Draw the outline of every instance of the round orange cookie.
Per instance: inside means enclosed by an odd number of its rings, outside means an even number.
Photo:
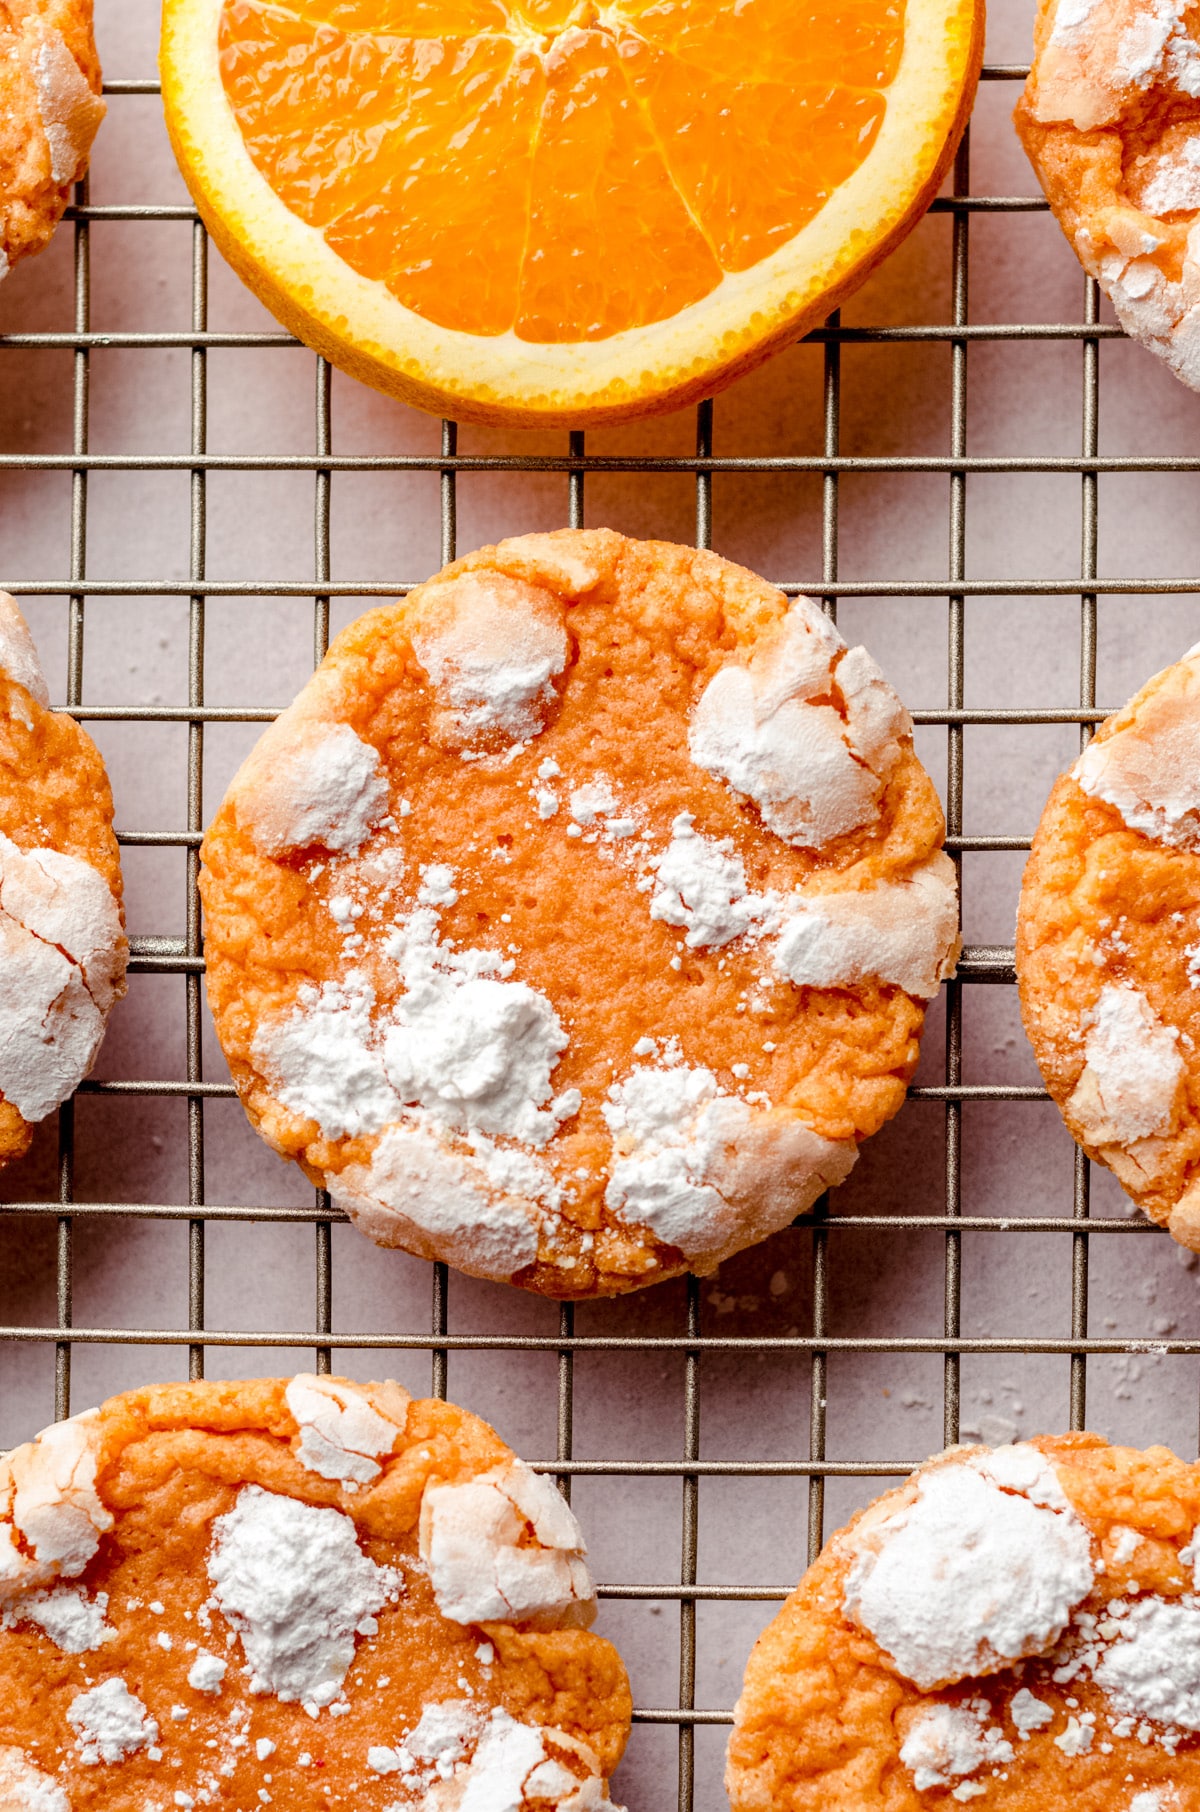
[[[936,791],[912,750],[910,719],[864,649],[848,650],[822,612],[707,552],[571,530],[487,547],[349,628],[238,774],[204,842],[208,998],[237,1086],[255,1127],[281,1152],[298,1160],[372,1238],[559,1297],[607,1293],[702,1268],[782,1227],[851,1168],[859,1142],[898,1109],[915,1062],[924,1006],[957,951],[956,894]]]
[[[480,1419],[443,1401],[412,1401],[400,1386],[303,1376],[280,1380],[145,1387],[47,1430],[0,1461],[0,1812],[160,1812],[203,1807],[421,1812],[610,1812],[605,1785],[626,1744],[632,1708],[624,1669],[613,1646],[586,1631],[596,1606],[578,1523],[550,1481],[531,1472]]]
[[[831,1540],[752,1651],[729,1745],[726,1782],[734,1812],[937,1812],[977,1801],[983,1812],[1193,1812],[1200,1800],[1200,1598],[1196,1592],[1200,1471],[1160,1447],[1137,1452],[1085,1434],[1043,1438],[1008,1448],[951,1448],[859,1514]]]
[[[100,754],[86,732],[70,716],[50,711],[46,684],[29,631],[13,599],[0,592],[0,1165],[24,1154],[34,1126],[65,1100],[91,1068],[112,1006],[124,993],[127,945],[123,927],[122,882],[110,787]]]
[[[1086,270],[1102,284],[1127,332],[1161,356],[1185,383],[1200,389],[1200,240],[1194,236],[1200,209],[1200,13],[1190,0],[1042,0],[1036,30],[1036,50],[1028,82],[1015,114],[1018,131],[1054,213]]]
[[[1024,877],[1018,916],[1016,953],[1023,1019],[1042,1073],[1072,1135],[1091,1156],[1111,1168],[1133,1200],[1184,1244],[1200,1250],[1200,721],[1200,646],[1150,681],[1118,715],[1107,720],[1074,768],[1058,780],[1044,810]]]
[[[9,0],[0,10],[0,279],[19,258],[40,251],[48,242],[68,203],[70,186],[84,175],[94,137],[106,110],[100,95],[101,77],[93,35],[92,0]]]

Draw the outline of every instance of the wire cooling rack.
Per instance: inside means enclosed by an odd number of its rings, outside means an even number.
[[[427,1266],[432,1312],[397,1328],[334,1322],[335,1213],[326,1199],[210,1202],[206,1187],[205,1114],[233,1088],[203,1074],[203,937],[195,876],[206,814],[204,740],[208,725],[266,723],[274,708],[212,702],[206,694],[205,619],[212,600],[312,599],[313,659],[324,655],[337,602],[395,596],[425,573],[356,581],[335,573],[330,540],[335,480],[347,473],[431,474],[440,485],[440,559],[455,557],[460,484],[481,474],[537,474],[563,484],[566,522],[581,526],[592,476],[672,473],[694,484],[696,543],[712,542],[714,486],[774,474],[807,475],[820,484],[821,568],[783,587],[818,595],[832,614],[843,599],[870,598],[885,612],[930,599],[946,606],[946,705],[914,712],[927,750],[943,736],[948,847],[956,859],[1025,850],[1028,835],[965,834],[964,739],[971,727],[1077,726],[1081,744],[1109,708],[1095,702],[1100,600],[1184,596],[1200,587],[1195,578],[1100,577],[1099,485],[1102,474],[1196,473],[1200,457],[1180,452],[1101,455],[1099,429],[1101,343],[1121,338],[1088,280],[1079,320],[972,322],[967,304],[972,223],[982,216],[1043,212],[1040,197],[972,193],[969,138],[934,213],[951,218],[950,318],[942,322],[849,327],[836,316],[810,338],[822,357],[821,443],[810,452],[714,454],[714,405],[696,409],[694,454],[597,453],[575,432],[559,453],[461,452],[455,423],[442,423],[440,447],[428,453],[342,453],[333,446],[330,367],[316,357],[312,451],[220,454],[207,450],[210,361],[227,351],[295,346],[284,333],[210,331],[208,238],[188,205],[95,205],[83,183],[68,214],[74,241],[74,326],[0,335],[0,354],[58,351],[74,363],[71,448],[47,454],[0,446],[0,477],[18,470],[32,486],[70,477],[68,566],[6,573],[1,583],[21,597],[63,599],[67,622],[65,708],[91,725],[173,723],[187,728],[185,827],[129,829],[117,810],[123,846],[183,851],[187,909],[182,936],[131,925],[131,973],[164,976],[183,1015],[183,1076],[87,1080],[78,1095],[104,1098],[117,1116],[138,1098],[180,1099],[186,1111],[186,1188],[176,1200],[79,1199],[75,1100],[58,1115],[57,1186],[0,1204],[0,1222],[54,1223],[52,1312],[0,1326],[0,1356],[54,1350],[54,1413],[72,1411],[72,1352],[89,1346],[146,1348],[148,1379],[164,1353],[185,1351],[191,1377],[230,1351],[251,1371],[275,1349],[299,1369],[353,1353],[360,1376],[427,1359],[438,1395],[461,1356],[494,1354],[497,1370],[535,1355],[554,1376],[554,1451],[539,1457],[567,1493],[604,1479],[617,1492],[654,1480],[679,1531],[677,1567],[645,1566],[635,1541],[622,1577],[602,1586],[606,1628],[632,1609],[652,1610],[675,1661],[651,1676],[678,1688],[647,1704],[634,1666],[636,1736],[616,1791],[641,1804],[720,1805],[720,1751],[748,1642],[824,1539],[830,1483],[847,1494],[829,1506],[839,1512],[961,1434],[963,1364],[1021,1355],[1065,1383],[1057,1424],[1085,1425],[1089,1363],[1119,1362],[1141,1440],[1158,1436],[1152,1401],[1195,1399],[1195,1365],[1147,1380],[1136,1361],[1194,1360],[1200,1341],[1149,1322],[1096,1335],[1089,1325],[1089,1253],[1099,1239],[1131,1273],[1164,1237],[1140,1219],[1093,1209],[1088,1164],[1074,1148],[1056,1199],[1005,1199],[1003,1213],[982,1211],[964,1177],[964,1110],[984,1102],[1003,1118],[1046,1098],[1034,1082],[964,1080],[964,1000],[976,991],[1012,991],[1012,948],[968,942],[956,979],[945,986],[942,1076],[930,1079],[940,1027],[931,1024],[915,1100],[926,1104],[920,1125],[939,1146],[941,1200],[924,1179],[887,1212],[851,1193],[848,1213],[824,1203],[774,1243],[771,1261],[804,1270],[800,1323],[764,1325],[760,1300],[696,1278],[622,1305],[553,1308],[558,1324],[516,1332],[502,1292],[471,1295],[464,1315],[451,1316],[452,1281],[443,1265]],[[973,455],[967,433],[969,357],[980,342],[1029,348],[1065,341],[1079,354],[1079,453]],[[1078,703],[967,708],[967,616],[973,600],[1078,600]],[[949,440],[942,453],[842,453],[843,363],[854,348],[891,356],[902,346],[933,343],[949,349]],[[209,476],[233,471],[311,474],[314,498],[312,573],[220,580],[207,578]],[[839,505],[850,474],[925,475],[948,497],[948,562],[937,578],[839,578]],[[187,1233],[187,1325],[75,1325],[72,1308],[80,1235],[115,1238],[136,1221],[183,1222]],[[1078,571],[1059,577],[968,578],[967,484],[977,473],[1078,481],[1062,532],[1081,544]],[[90,276],[97,241],[112,223],[191,222],[191,325],[182,331],[93,331]],[[96,633],[91,600],[107,597],[187,600],[187,702],[178,704],[85,704],[85,651]],[[232,1224],[311,1227],[314,1306],[307,1326],[209,1326],[204,1296],[214,1273],[210,1230]],[[183,473],[191,489],[185,575],[108,580],[89,569],[86,529],[95,473]],[[190,360],[190,445],[180,453],[89,451],[89,395],[95,350],[176,349]],[[969,1245],[993,1237],[1007,1254],[1032,1238],[1054,1280],[1045,1308],[1019,1333],[964,1333],[964,1277]],[[839,1251],[857,1238],[893,1242],[898,1290],[935,1288],[941,1307],[925,1333],[910,1333],[901,1311],[856,1315],[838,1279]],[[727,1363],[750,1367],[747,1404],[791,1405],[796,1424],[765,1429],[757,1457],[721,1457],[701,1447],[702,1379],[716,1398]],[[926,1377],[940,1366],[939,1390],[911,1403],[932,1413],[907,1443],[888,1431],[829,1443],[835,1386],[861,1406],[852,1430],[869,1430],[893,1379]],[[741,1578],[722,1550],[757,1513],[754,1492],[773,1479],[807,1497],[770,1500],[769,1515],[792,1517],[753,1549],[775,1578]],[[589,1387],[627,1393],[599,1457],[579,1457],[575,1435],[578,1371]],[[620,1416],[645,1392],[662,1442],[650,1456],[621,1452]],[[108,81],[111,111],[158,91],[152,80]],[[703,1689],[705,1641],[729,1651],[720,1694]],[[705,1547],[700,1504],[711,1480],[720,1545]],[[1013,95],[1025,69],[993,63],[982,78]],[[705,1624],[721,1607],[740,1607],[735,1625]],[[1040,689],[1036,650],[1019,688]],[[930,618],[913,614],[914,636],[927,636]],[[0,521],[0,565],[10,566]],[[629,1625],[630,1660],[642,1641]]]

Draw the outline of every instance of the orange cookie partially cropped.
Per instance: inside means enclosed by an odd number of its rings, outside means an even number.
[[[219,1036],[252,1123],[282,1153],[299,1161],[373,1239],[560,1297],[614,1292],[716,1262],[785,1225],[852,1167],[859,1142],[899,1108],[914,1064],[924,1008],[957,953],[957,896],[936,791],[913,751],[909,716],[864,649],[848,650],[821,610],[704,551],[570,530],[487,547],[349,628],[238,774],[204,841],[208,992]]]
[[[0,592],[0,1165],[24,1154],[34,1127],[71,1094],[93,1065],[112,1006],[124,995],[127,948],[122,911],[122,882],[110,784],[98,749],[71,716],[50,711],[47,687],[30,633],[13,599]]]
[[[375,1812],[611,1812],[605,1788],[628,1738],[631,1702],[624,1668],[613,1646],[586,1631],[596,1608],[579,1525],[551,1482],[529,1470],[480,1419],[442,1401],[412,1401],[402,1387],[301,1375],[292,1379],[145,1387],[51,1428],[0,1461],[0,1801],[3,1812],[163,1812],[199,1807]]]
[[[106,109],[100,96],[101,78],[94,40],[92,0],[8,0],[0,9],[0,279],[22,257],[41,250],[50,239],[69,200],[70,186],[85,174],[92,143]]]
[[[1014,116],[1019,133],[1053,211],[1083,265],[1110,298],[1124,329],[1160,356],[1185,383],[1200,389],[1200,9],[1192,0],[1041,0],[1031,74]]]
[[[1200,1551],[1200,1471],[1159,1446],[1141,1452],[1080,1433],[999,1448],[954,1448],[932,1460],[833,1536],[751,1653],[728,1750],[726,1783],[734,1812],[948,1812],[961,1803],[1010,1812],[1189,1812],[1200,1805],[1200,1607],[1195,1574]]]
[[[1134,1201],[1185,1245],[1200,1247],[1200,645],[1147,683],[1122,711],[1106,721],[1073,768],[1056,783],[1041,818],[1022,886],[1015,949],[1023,1019],[1043,1076],[1073,1136],[1093,1158],[1111,1168]]]

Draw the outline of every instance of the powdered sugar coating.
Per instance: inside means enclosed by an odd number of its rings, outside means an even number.
[[[1132,721],[1112,734],[1092,741],[1076,762],[1071,774],[1084,792],[1115,807],[1129,828],[1170,846],[1200,851],[1200,657],[1192,651],[1171,671],[1166,681],[1141,702]]]
[[[301,1701],[306,1708],[326,1706],[335,1697],[355,1656],[355,1632],[371,1633],[377,1613],[398,1594],[399,1579],[393,1570],[379,1566],[362,1553],[352,1520],[336,1509],[315,1507],[252,1485],[240,1491],[233,1509],[215,1520],[207,1571],[214,1584],[214,1602],[240,1636],[251,1676],[251,1693],[275,1693],[283,1702]]]
[[[426,1707],[418,1724],[396,1748],[373,1748],[369,1764],[377,1773],[400,1775],[404,1788],[421,1794],[420,1805],[428,1812],[521,1812],[526,1803],[548,1804],[562,1812],[615,1812],[607,1800],[595,1755],[582,1744],[558,1728],[533,1726],[513,1718],[503,1707],[494,1707],[489,1715],[467,1700],[437,1702]],[[551,1754],[551,1744],[582,1761],[592,1771],[582,1779]],[[412,1800],[399,1802],[386,1812],[401,1812]]]
[[[322,1376],[299,1374],[286,1386],[286,1400],[300,1431],[296,1453],[302,1464],[322,1477],[346,1481],[351,1488],[374,1481],[383,1471],[378,1461],[392,1452],[404,1422],[389,1421],[357,1390]],[[407,1394],[394,1385],[393,1408],[403,1417],[407,1410]]]
[[[107,1594],[102,1593],[92,1600],[82,1588],[59,1587],[54,1589],[25,1593],[16,1603],[14,1610],[0,1613],[0,1621],[9,1627],[21,1623],[32,1623],[42,1630],[61,1652],[69,1654],[90,1652],[100,1648],[113,1632],[106,1619]]]
[[[422,1497],[419,1536],[421,1557],[427,1566],[437,1604],[443,1615],[459,1624],[501,1619],[528,1622],[543,1628],[589,1625],[595,1614],[595,1595],[585,1558],[586,1548],[578,1522],[552,1483],[517,1460],[506,1467],[461,1484],[428,1484]]]
[[[710,1069],[679,1064],[641,1067],[610,1089],[603,1113],[614,1143],[606,1203],[623,1218],[649,1226],[659,1240],[677,1247],[695,1269],[711,1268],[721,1257],[786,1226],[827,1188],[845,1179],[858,1153],[853,1143],[826,1140],[798,1120],[775,1120],[757,1113],[741,1098],[724,1094]]]
[[[44,709],[50,707],[49,691],[33,639],[23,615],[11,595],[0,590],[0,669],[12,680],[23,686]]]
[[[91,1067],[103,1036],[106,1014],[123,987],[126,952],[118,908],[106,880],[87,862],[52,849],[21,850],[8,838],[0,834],[0,1090],[28,1121],[39,1122],[73,1091]]]
[[[798,598],[774,637],[756,648],[747,665],[728,664],[717,671],[694,708],[688,737],[692,760],[756,802],[767,826],[797,846],[819,848],[876,819],[884,781],[912,724],[897,697],[864,649],[848,650],[832,624],[811,600]],[[842,693],[843,710],[827,701],[836,688]]]
[[[953,973],[958,947],[958,893],[953,863],[939,850],[901,881],[854,891],[830,891],[788,901],[774,959],[779,969],[798,985],[819,987],[848,987],[872,977],[898,986],[919,999],[933,998],[942,980]]]
[[[65,1793],[53,1780],[34,1765],[23,1751],[16,1746],[0,1746],[0,1812],[71,1812],[70,1803]]]
[[[1200,48],[1186,0],[1057,0],[1046,0],[1051,29],[1041,34],[1030,80],[1018,111],[1018,126],[1050,200],[1082,263],[1109,295],[1124,329],[1160,356],[1190,386],[1200,385],[1200,242],[1190,219],[1200,201],[1192,160],[1196,100],[1200,95]]]
[[[1108,1610],[1119,1630],[1094,1669],[1094,1677],[1117,1711],[1188,1731],[1200,1731],[1200,1602],[1193,1598],[1177,1601],[1151,1595]]]
[[[524,743],[542,729],[545,709],[554,697],[552,678],[562,672],[567,660],[568,642],[560,608],[547,590],[499,574],[468,574],[427,589],[411,632],[414,653],[446,704],[438,719],[442,736],[469,744],[486,737]]]
[[[1145,995],[1135,988],[1105,983],[1094,1007],[1084,1015],[1086,1065],[1065,1109],[1080,1126],[1087,1142],[1099,1146],[1111,1144],[1131,1145],[1150,1136],[1167,1132],[1174,1125],[1185,1068],[1176,1029],[1160,1022]]]
[[[0,1504],[4,1507],[0,1526],[0,1602],[11,1606],[21,1594],[80,1574],[96,1551],[101,1535],[113,1527],[113,1518],[96,1492],[95,1411],[50,1426],[32,1442],[13,1449],[0,1464]],[[14,1530],[23,1538],[24,1548],[13,1541]]]
[[[112,1676],[90,1691],[77,1695],[67,1710],[67,1720],[77,1732],[80,1761],[85,1765],[115,1764],[156,1742],[160,1729],[142,1701],[130,1691],[121,1676]]]
[[[997,1728],[985,1728],[980,1718],[967,1708],[938,1703],[920,1709],[910,1725],[899,1752],[901,1761],[913,1776],[913,1787],[919,1792],[950,1785],[956,1780],[974,1773],[986,1764],[996,1765],[1012,1759],[1013,1749]]]
[[[349,1164],[328,1180],[332,1199],[367,1236],[383,1246],[399,1246],[429,1258],[442,1258],[477,1275],[507,1281],[537,1258],[538,1246],[536,1209],[493,1193],[487,1173],[475,1160],[448,1144],[433,1128],[411,1120],[390,1126],[375,1145],[369,1164]],[[535,1181],[549,1188],[551,1177],[534,1169]]]
[[[330,724],[319,719],[274,727],[277,734],[265,736],[232,783],[238,817],[263,853],[274,856],[316,844],[335,852],[356,852],[387,813],[389,793],[378,751],[345,723]]]
[[[74,181],[84,173],[95,136],[107,109],[103,100],[94,93],[59,31],[44,27],[41,41],[33,61],[33,72],[42,122],[49,150],[52,182],[62,185]]]
[[[1043,1653],[1059,1638],[1073,1611],[1090,1590],[1095,1576],[1088,1534],[1072,1510],[1055,1510],[991,1482],[984,1466],[954,1459],[917,1475],[909,1501],[876,1517],[864,1517],[851,1539],[855,1556],[844,1585],[846,1614],[874,1637],[902,1675],[925,1691],[971,1676],[993,1672],[1024,1656]]]

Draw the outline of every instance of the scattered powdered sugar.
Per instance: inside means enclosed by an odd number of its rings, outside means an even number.
[[[300,1374],[289,1380],[285,1393],[287,1404],[301,1431],[295,1455],[306,1468],[325,1478],[343,1480],[352,1488],[375,1481],[383,1471],[378,1461],[392,1452],[400,1426],[379,1414],[361,1393],[350,1386],[321,1376]],[[407,1408],[407,1394],[392,1386],[398,1408]]]
[[[300,1701],[312,1715],[335,1697],[355,1656],[355,1634],[375,1634],[377,1613],[398,1595],[402,1581],[393,1569],[380,1567],[361,1552],[353,1521],[338,1509],[314,1507],[251,1485],[240,1491],[233,1509],[213,1522],[214,1538],[207,1565],[214,1587],[213,1602],[240,1635],[248,1664],[251,1693],[273,1693],[284,1702]]]
[[[985,1728],[980,1713],[972,1707],[936,1704],[921,1709],[912,1721],[900,1750],[900,1761],[912,1772],[914,1789],[919,1792],[950,1785],[954,1780],[974,1773],[987,1764],[999,1764],[1012,1760],[1014,1751],[997,1727]],[[985,1717],[989,1707],[980,1702]]]
[[[1127,1812],[1167,1812],[1167,1808],[1174,1802],[1166,1797],[1167,1789],[1149,1789],[1137,1793],[1131,1801]]]
[[[1075,1757],[1089,1752],[1094,1741],[1095,1712],[1084,1712],[1078,1716],[1069,1715],[1066,1728],[1051,1740],[1066,1757]]]
[[[1022,1687],[1014,1695],[1009,1705],[1009,1715],[1022,1741],[1028,1740],[1029,1733],[1042,1728],[1053,1721],[1054,1711],[1052,1706],[1036,1697],[1029,1689]]]
[[[70,1803],[64,1791],[53,1780],[34,1765],[23,1751],[14,1746],[0,1746],[0,1807],[5,1812],[71,1812]]]
[[[796,599],[775,638],[754,651],[748,665],[726,664],[712,677],[693,712],[688,741],[693,761],[757,803],[768,827],[800,847],[818,847],[877,818],[883,783],[912,724],[897,697],[864,649],[849,651],[831,623],[810,599]],[[835,689],[841,693],[845,715],[831,702]]]
[[[45,708],[49,706],[49,692],[34,642],[24,617],[15,601],[8,593],[0,591],[0,670],[23,687]]]
[[[199,1650],[187,1677],[189,1686],[194,1690],[213,1695],[219,1692],[228,1669],[228,1662],[206,1650]]]
[[[67,1720],[77,1732],[81,1764],[89,1766],[116,1763],[156,1742],[160,1730],[141,1700],[132,1694],[121,1677],[113,1676],[91,1690],[76,1696],[67,1710]]]
[[[97,1650],[114,1632],[106,1619],[108,1595],[102,1592],[90,1600],[83,1588],[60,1587],[49,1591],[43,1590],[22,1595],[12,1610],[0,1613],[0,1624],[7,1628],[23,1622],[33,1622],[63,1653],[76,1654]]]
[[[96,1493],[97,1458],[93,1438],[97,1412],[91,1411],[48,1427],[34,1441],[14,1449],[0,1465],[0,1491],[9,1481],[13,1491],[8,1521],[0,1522],[0,1601],[11,1603],[15,1594],[50,1583],[57,1577],[74,1577],[81,1573],[97,1550],[101,1534],[112,1528],[114,1519]],[[32,1553],[20,1550],[13,1539],[13,1530],[19,1531]]]
[[[544,1145],[581,1106],[577,1089],[554,1099],[549,1077],[568,1041],[548,998],[526,983],[510,981],[514,961],[494,951],[455,948],[439,939],[436,904],[420,904],[387,938],[383,951],[396,964],[407,991],[388,1016],[374,1016],[375,992],[363,973],[351,970],[342,981],[302,987],[291,1012],[258,1028],[253,1052],[282,1104],[317,1121],[326,1138],[372,1133],[419,1107],[441,1128],[473,1134],[504,1135],[534,1146]],[[424,885],[426,899],[449,904],[451,870],[440,868]]]
[[[52,181],[59,186],[75,180],[82,174],[97,130],[107,110],[104,101],[92,90],[59,31],[45,27],[32,67],[39,108],[50,154]]]
[[[566,666],[568,642],[559,607],[551,595],[540,588],[497,574],[468,573],[425,590],[411,635],[415,655],[446,704],[442,729],[465,742],[493,735],[521,744],[542,730],[545,708],[554,696],[551,680]]]
[[[87,862],[52,849],[23,850],[0,834],[0,1091],[30,1122],[40,1121],[70,1094],[90,1068],[103,1034],[105,1015],[123,986],[126,950],[118,908],[104,877]]]
[[[419,907],[388,939],[385,952],[397,962],[407,989],[382,1040],[387,1076],[402,1103],[426,1109],[438,1123],[457,1130],[505,1135],[535,1146],[544,1145],[580,1107],[578,1090],[554,1101],[549,1076],[569,1041],[548,998],[526,983],[508,980],[514,963],[495,952],[470,949],[459,952],[440,943],[433,910]]]
[[[551,1482],[517,1460],[507,1466],[461,1484],[427,1484],[422,1498],[419,1537],[421,1558],[426,1564],[437,1604],[443,1615],[460,1624],[507,1618],[551,1628],[589,1623],[595,1612],[595,1593],[585,1558],[586,1546],[576,1518]]]
[[[743,1100],[723,1094],[711,1070],[677,1063],[640,1067],[611,1089],[602,1111],[613,1140],[613,1158],[605,1198],[608,1208],[625,1220],[647,1226],[662,1243],[676,1247],[693,1266],[706,1266],[788,1224],[827,1188],[844,1179],[857,1156],[853,1143],[827,1141],[793,1116],[758,1114]]]
[[[375,1038],[375,992],[363,972],[352,970],[340,981],[332,980],[319,985],[303,984],[290,1013],[260,1026],[254,1037],[253,1054],[283,1106],[317,1122],[325,1138],[357,1137],[377,1131],[400,1112],[400,1103],[390,1083]]]
[[[687,929],[686,942],[690,948],[720,948],[736,938],[763,928],[775,908],[775,898],[748,892],[743,861],[735,854],[732,839],[712,839],[695,830],[693,813],[683,811],[673,822],[671,840],[665,852],[648,864],[656,876],[649,909],[651,918]]]
[[[932,999],[943,979],[953,973],[958,947],[958,900],[954,864],[939,850],[899,883],[880,883],[868,890],[820,893],[804,899],[790,898],[775,953],[776,966],[796,984],[817,987],[847,987],[871,977],[900,987],[917,998]]]
[[[1116,1538],[1111,1559],[1115,1565],[1123,1565],[1130,1560],[1142,1544],[1143,1536],[1136,1530],[1127,1526],[1115,1525],[1112,1532]]]
[[[988,1477],[986,1460],[954,1460],[917,1475],[906,1503],[865,1516],[850,1537],[854,1557],[845,1584],[845,1611],[887,1651],[901,1675],[926,1691],[977,1674],[994,1671],[1021,1657],[1045,1652],[1060,1636],[1073,1610],[1090,1591],[1094,1577],[1088,1533],[1073,1511],[1036,1503]]]
[[[274,856],[316,844],[336,852],[356,852],[388,813],[389,789],[378,752],[345,722],[291,722],[285,714],[263,737],[233,782],[237,816],[263,854]]]
[[[1071,774],[1084,792],[1115,807],[1129,828],[1174,847],[1200,850],[1200,663],[1190,650],[1166,682],[1139,705],[1135,722],[1102,740],[1094,740],[1078,759]]]
[[[1125,985],[1105,984],[1094,1007],[1083,1015],[1085,1068],[1066,1105],[1092,1145],[1113,1143],[1126,1144],[1169,1130],[1175,1119],[1177,1097],[1185,1067],[1178,1045],[1178,1029],[1160,1022],[1143,993]]]
[[[1200,1601],[1193,1597],[1174,1600],[1149,1595],[1129,1603],[1117,1600],[1108,1606],[1108,1617],[1117,1624],[1117,1634],[1092,1671],[1117,1711],[1189,1731],[1200,1731]]]

